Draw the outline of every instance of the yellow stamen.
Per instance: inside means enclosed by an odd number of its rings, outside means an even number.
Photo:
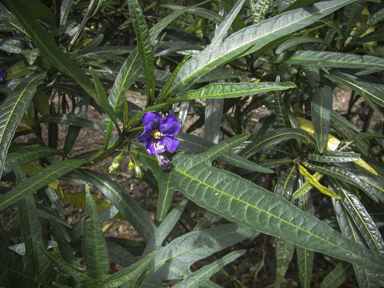
[[[153,138],[158,140],[161,139],[162,135],[162,133],[156,130],[154,130],[151,135]]]

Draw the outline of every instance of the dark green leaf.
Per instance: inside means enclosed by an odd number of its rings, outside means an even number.
[[[360,155],[355,153],[343,152],[334,151],[330,151],[324,150],[322,155],[312,153],[306,157],[307,159],[308,160],[320,163],[328,163],[347,162],[352,162],[357,161],[360,159]]]
[[[41,116],[37,122],[38,123],[52,123],[65,124],[75,126],[84,127],[95,128],[93,129],[103,130],[102,126],[92,121],[79,117],[73,115],[65,114],[57,114],[51,115],[53,114],[49,115],[46,115],[42,117]]]
[[[10,144],[17,127],[24,113],[32,99],[38,85],[41,80],[45,78],[47,72],[43,72],[45,73],[34,74],[29,77],[22,80],[16,87],[9,96],[5,99],[0,108],[0,175],[2,174],[5,158]]]
[[[74,253],[62,229],[59,224],[58,224],[54,218],[49,219],[55,241],[58,243],[59,248],[61,257],[70,264],[74,267],[76,267],[76,260],[74,256]]]
[[[336,288],[338,287],[353,275],[353,269],[352,264],[343,261],[336,265],[336,266],[324,279],[320,284],[320,288]]]
[[[130,253],[130,252],[119,245],[107,239],[106,240],[108,248],[109,256],[111,262],[115,263],[124,267],[127,267],[134,263],[138,261],[136,257]]]
[[[311,115],[313,123],[315,128],[316,136],[317,147],[318,147],[320,153],[322,153],[327,144],[328,140],[328,134],[330,126],[330,121],[332,108],[333,98],[333,92],[329,89],[324,89],[316,88],[314,94],[311,105]]]
[[[292,244],[280,239],[278,239],[276,245],[276,274],[275,287],[280,287],[282,281],[290,263],[292,260],[295,249],[295,245]]]
[[[15,203],[21,199],[34,192],[42,188],[46,185],[75,169],[88,162],[87,161],[74,159],[68,159],[54,164],[44,169],[40,172],[28,178],[1,197],[0,210],[2,210],[7,207]]]

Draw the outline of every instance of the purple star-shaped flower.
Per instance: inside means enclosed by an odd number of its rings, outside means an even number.
[[[174,114],[169,114],[163,118],[161,116],[157,111],[151,111],[142,115],[142,120],[145,125],[143,134],[137,137],[138,142],[145,144],[146,151],[152,156],[162,153],[166,150],[170,152],[174,152],[179,146],[179,142],[174,136],[179,132],[181,125]]]

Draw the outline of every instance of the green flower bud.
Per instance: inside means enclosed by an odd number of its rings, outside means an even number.
[[[135,166],[132,160],[131,160],[128,165],[128,170],[130,173],[134,173],[135,169]]]
[[[108,173],[113,173],[117,171],[121,166],[122,159],[122,155],[121,154],[114,158],[114,159],[111,165],[108,170],[110,172]]]
[[[144,172],[141,166],[137,164],[135,166],[135,176],[140,179],[144,176]]]

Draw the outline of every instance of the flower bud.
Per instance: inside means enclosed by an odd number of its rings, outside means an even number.
[[[135,166],[132,160],[131,159],[128,165],[128,170],[130,173],[134,173],[135,169]]]
[[[163,169],[164,170],[169,170],[171,166],[171,163],[168,157],[161,155],[156,155],[156,157],[159,167]]]
[[[122,160],[122,156],[121,154],[114,158],[114,159],[111,165],[108,170],[110,172],[108,173],[113,173],[117,171],[120,168]]]
[[[140,179],[144,176],[144,172],[141,166],[137,164],[136,164],[134,168],[135,168],[135,176]]]

